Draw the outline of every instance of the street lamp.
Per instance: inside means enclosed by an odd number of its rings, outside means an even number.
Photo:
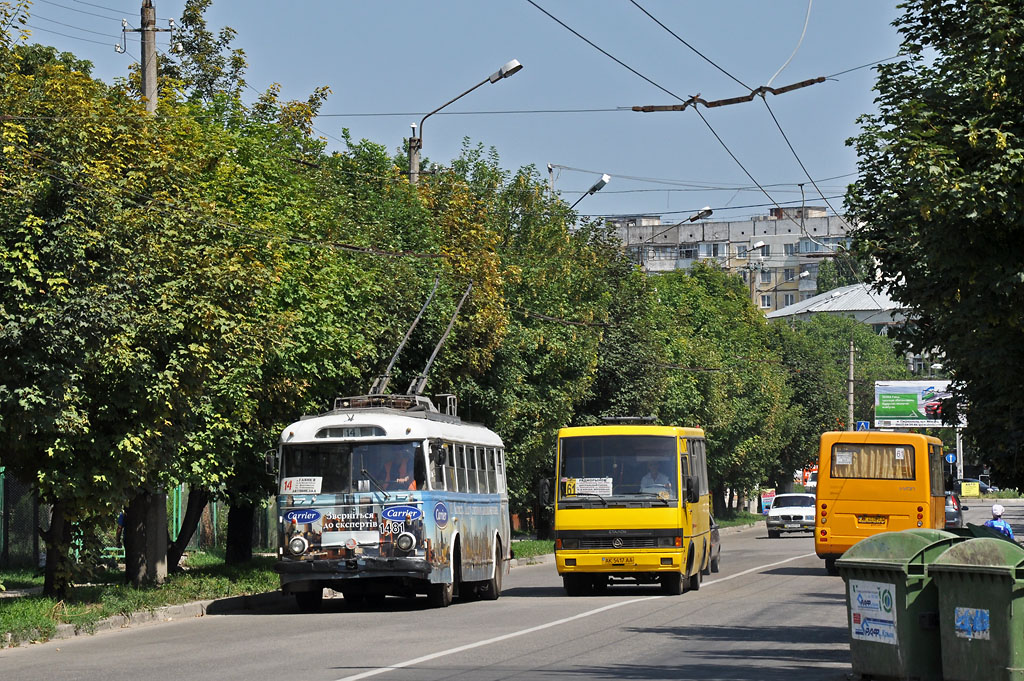
[[[710,206],[705,206],[705,207],[693,215],[688,218],[688,222],[695,222],[699,220],[705,219],[709,217],[714,213]]]
[[[420,160],[420,151],[422,147],[422,131],[425,120],[430,116],[451,104],[486,83],[494,83],[511,76],[524,68],[518,60],[513,59],[502,66],[499,70],[480,82],[439,107],[428,113],[421,120],[419,126],[419,136],[416,136],[416,127],[413,123],[413,133],[409,140],[408,154],[409,162],[409,178],[411,184],[417,184],[418,180]]]
[[[585,193],[580,196],[570,207],[570,211],[586,196],[592,195],[607,185],[611,178],[611,176],[607,174],[602,174],[601,178]]]

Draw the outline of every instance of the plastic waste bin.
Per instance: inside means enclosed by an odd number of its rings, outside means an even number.
[[[961,542],[936,559],[927,570],[938,590],[943,678],[947,681],[985,681],[1024,680],[1024,549],[1009,540],[994,538],[975,538]]]
[[[865,678],[880,679],[919,679],[923,681],[942,681],[942,660],[939,650],[940,640],[937,591],[925,567],[955,544],[963,542],[963,538],[941,530],[913,529],[882,533],[863,539],[848,550],[835,563],[846,585],[851,657],[854,672]]]

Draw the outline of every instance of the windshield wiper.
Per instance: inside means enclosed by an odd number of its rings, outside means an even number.
[[[385,501],[390,499],[390,496],[380,482],[376,480],[376,478],[370,474],[366,468],[361,468],[361,474],[373,483],[376,488],[383,494]]]
[[[602,496],[598,494],[594,493],[586,492],[579,492],[572,495],[564,495],[562,499],[570,499],[574,497],[582,497],[580,496],[594,497],[598,498],[606,507],[608,504],[607,500]]]

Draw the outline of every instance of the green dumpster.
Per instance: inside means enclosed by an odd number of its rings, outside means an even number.
[[[947,681],[987,681],[1024,680],[1024,549],[1009,540],[994,538],[977,538],[964,541],[951,548],[928,567],[928,572],[938,590],[943,678]]]
[[[914,529],[895,532],[885,532],[863,539],[848,550],[835,563],[846,585],[852,669],[863,678],[882,679],[899,679],[942,680],[942,661],[939,653],[940,637],[938,618],[937,591],[925,567],[952,546],[965,540],[942,530]]]

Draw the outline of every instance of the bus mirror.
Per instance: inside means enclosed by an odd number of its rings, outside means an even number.
[[[696,503],[699,499],[695,486],[693,477],[686,477],[686,497],[688,503]]]
[[[277,452],[274,450],[267,450],[264,455],[266,470],[270,475],[276,475],[278,471],[278,467]]]
[[[550,504],[552,500],[552,491],[551,493],[552,484],[551,480],[547,478],[541,478],[538,482],[536,491],[538,500],[541,506],[545,506]]]

